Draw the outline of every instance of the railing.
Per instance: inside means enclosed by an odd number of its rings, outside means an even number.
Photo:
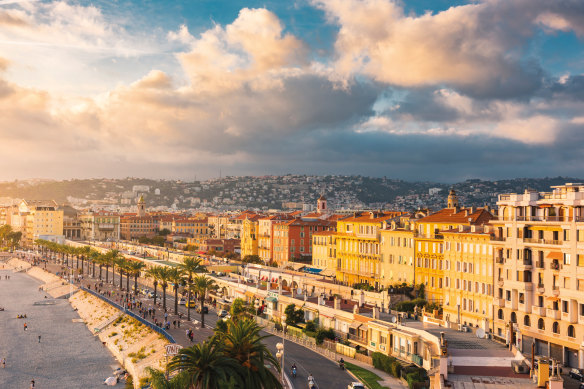
[[[492,236],[491,239],[491,241],[505,241],[506,239],[506,237],[496,236]]]
[[[555,245],[562,245],[563,243],[563,241],[557,240],[539,239],[531,238],[525,238],[522,240],[526,243],[540,244]]]
[[[161,328],[146,320],[109,299],[103,296],[92,290],[86,288],[82,286],[80,286],[81,289],[99,298],[140,322],[145,325],[149,327],[153,330],[161,334],[168,340],[172,343],[177,343],[174,339],[168,332]]]
[[[532,266],[532,261],[530,260],[523,260],[523,266]]]
[[[368,342],[367,339],[356,335],[350,334],[348,334],[348,339],[351,340],[365,344],[369,343]]]
[[[544,269],[545,267],[544,261],[543,260],[540,260],[536,261],[536,267],[539,268]]]
[[[550,265],[550,269],[555,270],[560,270],[560,266],[558,262],[552,262]]]
[[[505,258],[501,257],[497,257],[496,260],[495,260],[497,264],[504,264],[505,262]]]

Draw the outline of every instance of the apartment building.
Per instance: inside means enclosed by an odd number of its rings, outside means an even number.
[[[324,220],[305,220],[300,218],[296,218],[288,221],[281,221],[273,224],[273,260],[280,265],[285,265],[291,262],[311,262],[312,258],[312,248],[313,234],[318,232],[334,230],[336,226],[336,222],[331,222]]]
[[[172,221],[171,232],[174,234],[196,236],[202,236],[206,237],[210,235],[208,223],[208,219],[205,217],[187,217],[183,218],[177,218]]]
[[[14,229],[23,233],[21,241],[23,245],[28,246],[32,245],[37,239],[52,239],[63,236],[63,210],[59,208],[56,202],[52,200],[22,200],[18,206],[12,209],[10,218],[11,224]]]
[[[350,285],[358,283],[365,283],[377,287],[383,286],[379,277],[381,272],[380,251],[380,232],[393,219],[404,213],[401,212],[366,212],[362,213],[356,213],[352,216],[337,220],[337,234],[335,234],[337,245],[337,280]]]
[[[104,211],[97,212],[82,212],[78,217],[81,227],[81,234],[84,240],[110,241],[116,241],[120,239],[120,216],[116,213]]]
[[[153,238],[159,231],[157,218],[150,216],[122,216],[120,219],[120,235],[121,239],[130,240],[144,237]]]
[[[498,195],[498,219],[490,221],[495,233],[492,243],[495,257],[495,333],[513,343],[520,349],[528,352],[534,342],[537,354],[552,357],[571,367],[584,368],[584,347],[582,341],[584,337],[584,184],[569,183],[559,186],[554,186],[550,192],[539,192],[528,190],[521,194],[512,193]]]
[[[289,214],[280,214],[278,215],[274,215],[258,219],[258,254],[265,263],[270,263],[273,259],[273,232],[275,223],[288,220],[292,220],[294,217]]]
[[[442,286],[444,291],[443,316],[445,321],[462,325],[482,328],[486,332],[490,332],[492,328],[493,309],[494,271],[493,249],[491,245],[491,228],[487,226],[461,226],[457,229],[442,232],[444,239],[444,278]]]
[[[429,302],[443,303],[444,255],[444,237],[443,232],[459,228],[459,226],[477,226],[486,224],[494,216],[485,208],[465,208],[459,206],[455,191],[451,190],[448,197],[448,207],[416,221],[415,256],[415,284],[424,284],[427,298]]]
[[[245,218],[242,223],[241,232],[241,257],[243,258],[249,255],[259,255],[258,240],[258,221],[261,217],[260,215],[252,214],[248,214]]]
[[[337,260],[336,251],[337,247],[336,240],[335,231],[330,230],[328,231],[314,232],[312,240],[312,266],[321,269],[330,271],[333,270],[336,274],[337,264]]]

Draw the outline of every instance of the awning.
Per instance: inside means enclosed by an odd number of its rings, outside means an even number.
[[[323,270],[321,269],[309,267],[305,267],[304,270],[305,272],[313,274],[320,274]]]
[[[277,298],[272,296],[269,296],[265,298],[265,300],[271,302],[276,302],[277,304],[278,300]]]
[[[364,324],[364,323],[356,321],[353,321],[349,326],[349,328],[354,329],[358,329],[360,326]]]
[[[325,269],[318,275],[321,275],[327,277],[335,277],[336,275],[336,271],[333,269],[327,269],[329,268]]]
[[[558,260],[563,260],[563,254],[562,252],[552,251],[546,255],[546,258]]]
[[[550,231],[561,231],[562,229],[562,227],[558,226],[534,226],[530,227],[531,230],[535,230]]]
[[[302,263],[292,263],[292,265],[291,265],[293,269],[294,270],[298,270],[306,266],[306,264]]]

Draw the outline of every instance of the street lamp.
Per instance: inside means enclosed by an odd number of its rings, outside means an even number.
[[[277,359],[281,361],[281,378],[282,384],[284,381],[284,346],[283,342],[281,343],[277,343],[276,346],[277,350],[278,350],[276,354]]]

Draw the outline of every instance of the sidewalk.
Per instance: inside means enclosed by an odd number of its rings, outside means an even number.
[[[383,386],[393,389],[399,388],[400,389],[408,389],[408,386],[401,381],[401,380],[394,377],[385,372],[363,362],[348,357],[345,361],[362,368],[371,371],[377,375],[382,379],[378,383]]]

